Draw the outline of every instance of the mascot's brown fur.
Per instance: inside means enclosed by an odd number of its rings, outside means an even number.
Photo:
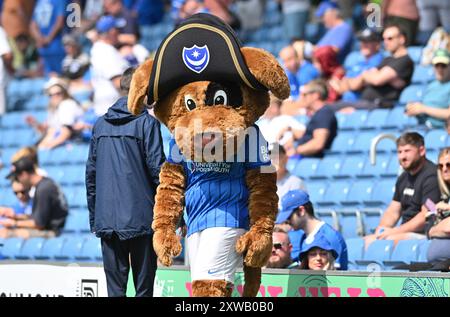
[[[202,119],[202,132],[211,127],[220,127],[224,136],[234,127],[245,129],[251,126],[265,111],[269,104],[269,95],[267,91],[255,90],[240,84],[243,100],[242,106],[237,108],[223,105],[207,106],[205,102],[206,89],[211,82],[202,81],[187,84],[175,90],[154,104],[155,115],[175,136],[176,143],[183,153],[185,136],[176,134],[176,128],[183,127],[190,133],[190,137],[194,139],[193,124],[194,119]],[[244,255],[244,272],[245,279],[244,296],[256,296],[261,282],[261,267],[265,265],[272,251],[272,232],[277,212],[276,173],[261,173],[260,168],[247,171],[246,182],[249,192],[249,200],[250,230],[237,240],[236,251]],[[183,212],[186,176],[181,166],[166,162],[161,169],[159,186],[157,191],[153,223],[152,227],[154,231],[153,244],[157,255],[163,265],[168,266],[172,265],[172,258],[180,254],[182,247],[175,231]],[[244,47],[241,50],[249,70],[258,81],[280,99],[288,98],[290,91],[288,80],[283,70],[272,55],[260,49]],[[132,80],[128,101],[129,110],[136,115],[142,111],[149,84],[153,61],[149,59],[137,69]],[[200,280],[192,282],[193,296],[231,296],[232,287],[223,280]],[[197,104],[196,110],[188,111],[185,105],[185,98],[188,94]]]

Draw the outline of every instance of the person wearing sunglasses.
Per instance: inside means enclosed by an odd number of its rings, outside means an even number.
[[[435,80],[428,84],[422,98],[422,102],[412,102],[407,105],[405,111],[408,116],[417,116],[419,123],[424,124],[430,128],[444,128],[447,120],[450,116],[450,54],[448,50],[444,49],[440,49],[435,52],[432,62],[435,76]]]
[[[26,219],[31,213],[32,209],[32,201],[29,194],[29,190],[25,186],[19,182],[14,179],[11,184],[11,188],[17,199],[16,203],[11,207],[4,206],[0,206],[0,220],[1,217],[18,220],[22,219]]]
[[[41,149],[50,150],[63,144],[71,139],[74,135],[73,127],[83,114],[83,110],[79,104],[71,97],[68,91],[68,86],[65,80],[54,77],[49,80],[45,87],[45,93],[49,98],[48,115],[45,126],[38,124],[36,120],[30,116],[26,119],[29,124],[35,128],[39,132],[43,134],[38,144],[38,148]]]
[[[450,206],[449,202],[450,196],[450,147],[446,147],[440,151],[438,158],[438,167],[437,171],[438,183],[441,194],[441,201],[436,206],[436,213],[435,217],[431,217],[432,225],[428,232],[428,237],[432,240],[428,250],[427,259],[430,263],[434,263],[449,260],[450,258]]]
[[[333,109],[338,110],[351,111],[355,109],[366,109],[370,110],[380,108],[391,108],[397,103],[403,89],[410,84],[414,68],[414,63],[408,54],[406,45],[407,37],[405,31],[399,25],[387,25],[382,34],[385,50],[391,55],[384,58],[378,66],[365,71],[358,76],[353,78],[345,77],[340,80],[334,80],[330,81],[330,85],[338,92],[342,94],[348,91],[361,91],[360,100],[351,102],[343,101],[337,102],[333,104]]]
[[[299,265],[295,261],[294,263],[291,257],[292,245],[290,241],[288,233],[279,226],[275,226],[273,232],[272,236],[273,242],[272,253],[265,268],[293,268]]]

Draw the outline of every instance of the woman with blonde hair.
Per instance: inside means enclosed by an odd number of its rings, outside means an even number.
[[[310,244],[306,239],[302,244],[302,250],[300,254],[300,264],[299,269],[308,270],[334,270],[336,269],[334,264],[337,257],[337,252],[333,248],[328,240],[324,236],[320,236],[316,239],[314,239]]]
[[[439,188],[441,192],[441,201],[435,206],[436,213],[432,218],[433,225],[428,232],[428,237],[432,240],[428,250],[427,258],[429,263],[433,263],[447,261],[450,259],[450,206],[449,202],[450,194],[450,146],[441,150],[438,157],[438,170],[437,172]]]

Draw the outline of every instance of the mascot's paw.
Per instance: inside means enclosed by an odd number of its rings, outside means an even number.
[[[154,233],[153,239],[153,243],[154,249],[159,260],[163,265],[168,266],[172,266],[172,258],[178,256],[181,252],[182,248],[179,237],[174,232],[168,231],[163,231],[159,230]]]
[[[261,233],[257,230],[253,228],[249,231],[238,240],[236,247],[237,252],[245,255],[244,262],[246,266],[253,267],[262,267],[267,264],[267,262],[271,254],[272,248],[272,236],[265,233]]]

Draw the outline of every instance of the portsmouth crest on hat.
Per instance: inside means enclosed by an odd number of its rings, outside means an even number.
[[[209,51],[207,45],[200,47],[196,45],[189,48],[184,47],[182,52],[183,56],[183,61],[186,66],[191,70],[199,74],[207,67],[209,62],[210,56]]]
[[[189,83],[200,81],[207,81],[223,83],[235,83],[239,85],[245,85],[251,89],[268,91],[266,87],[260,83],[251,73],[246,64],[241,51],[242,46],[237,36],[232,28],[219,18],[210,14],[200,13],[192,16],[181,23],[163,40],[158,49],[153,63],[148,92],[148,103],[150,104],[163,98],[168,94],[178,88]]]

